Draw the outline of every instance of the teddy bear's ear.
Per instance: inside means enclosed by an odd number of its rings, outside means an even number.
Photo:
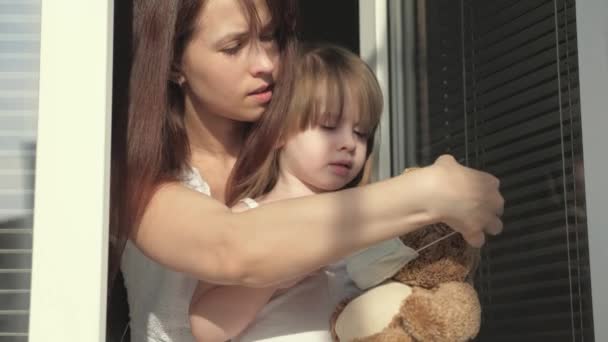
[[[418,251],[420,255],[397,273],[393,279],[409,285],[414,285],[426,288],[431,288],[442,282],[453,281],[468,281],[475,275],[476,261],[480,251],[469,246],[460,234],[455,234],[445,239],[440,239],[453,230],[445,225],[435,224],[408,234],[402,237],[404,244]],[[419,250],[431,242],[440,240],[428,248]]]

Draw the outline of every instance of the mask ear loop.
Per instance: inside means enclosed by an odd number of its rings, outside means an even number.
[[[431,242],[424,246],[416,250],[417,253],[419,253],[423,250],[435,244],[456,234],[457,233],[456,231],[452,231],[452,232]]]

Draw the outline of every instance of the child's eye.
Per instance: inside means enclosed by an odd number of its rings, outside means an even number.
[[[330,125],[320,125],[320,127],[321,129],[330,131],[336,129],[336,126]]]
[[[354,132],[357,136],[358,138],[363,139],[367,139],[369,135],[369,133],[361,131],[354,131]]]

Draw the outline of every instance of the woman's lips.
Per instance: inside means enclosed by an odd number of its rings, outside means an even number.
[[[256,102],[261,103],[266,103],[270,101],[272,99],[273,89],[272,85],[265,85],[248,94],[248,96],[252,97]]]

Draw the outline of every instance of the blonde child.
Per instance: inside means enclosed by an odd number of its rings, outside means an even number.
[[[276,129],[281,131],[279,143],[271,154],[250,176],[234,179],[227,192],[227,202],[234,204],[233,210],[239,212],[272,202],[338,190],[356,186],[366,180],[366,166],[372,151],[374,135],[382,110],[382,94],[374,74],[360,58],[345,49],[333,46],[316,46],[302,49],[297,59],[294,94],[283,122],[276,122]],[[235,341],[295,341],[331,341],[327,321],[335,304],[350,291],[354,291],[345,275],[343,264],[337,263],[313,273],[303,279],[295,279],[287,283],[265,288],[250,288],[238,286],[215,286],[200,282],[191,302],[190,313],[191,328],[198,341],[224,341],[235,338]],[[240,165],[237,169],[248,169],[247,165]]]

